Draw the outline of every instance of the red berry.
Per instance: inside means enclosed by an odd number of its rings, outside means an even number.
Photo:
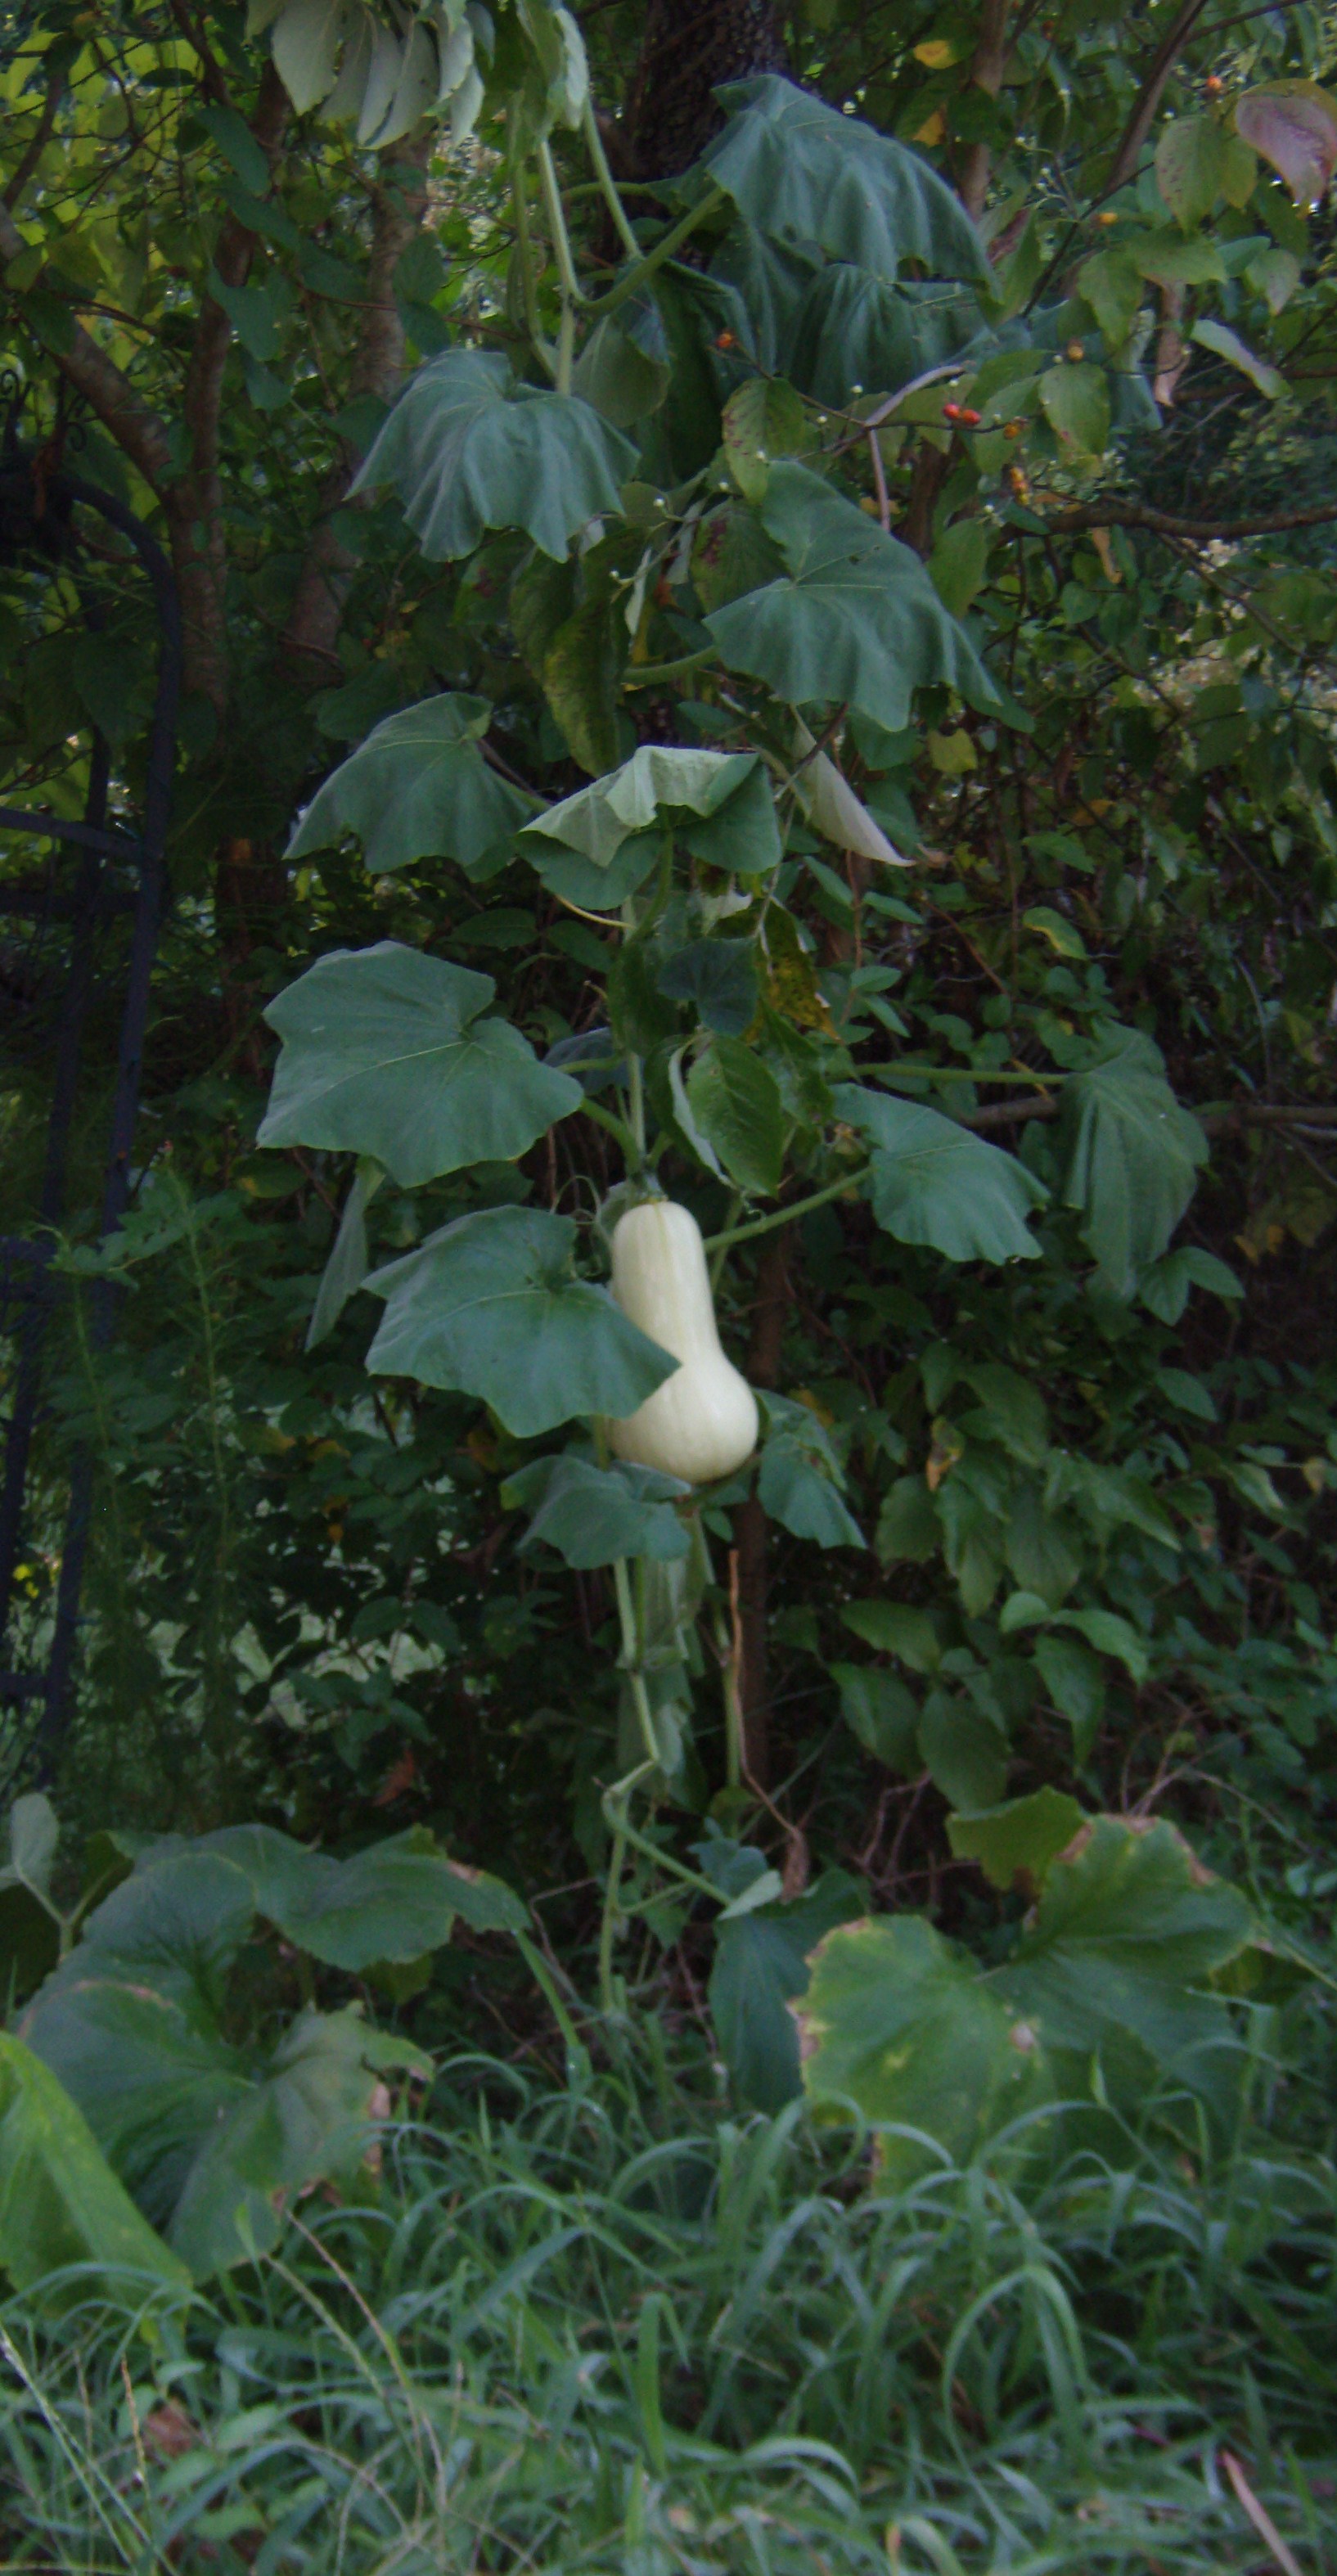
[[[972,428],[980,424],[982,416],[978,410],[971,408],[964,408],[959,415],[963,425]]]
[[[943,417],[950,421],[958,421],[962,416],[962,407],[955,402],[950,401],[943,404]]]

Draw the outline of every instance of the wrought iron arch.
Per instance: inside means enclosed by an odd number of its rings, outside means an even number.
[[[67,1170],[83,1037],[105,931],[117,915],[130,918],[116,1070],[101,1194],[101,1237],[118,1228],[127,1208],[153,961],[167,897],[165,865],[181,675],[181,622],[176,590],[167,558],[137,516],[115,495],[63,469],[64,434],[45,448],[24,446],[18,437],[22,389],[14,386],[0,452],[0,561],[74,575],[85,621],[96,632],[100,613],[85,580],[89,553],[79,514],[93,513],[128,543],[151,588],[159,636],[154,702],[137,829],[110,818],[111,758],[108,743],[94,724],[83,818],[0,805],[0,832],[49,842],[50,858],[34,875],[0,879],[0,916],[28,921],[36,944],[56,921],[69,923],[66,978],[54,1016],[53,1070],[42,1179],[30,1231],[0,1238],[0,1342],[10,1353],[0,1499],[0,1714],[8,1712],[13,1757],[0,1768],[50,1774],[69,1705],[92,1496],[92,1462],[86,1448],[74,1453],[49,1633],[25,1662],[14,1650],[15,1620],[35,1435],[43,1412],[43,1352],[61,1283],[49,1263],[66,1209]],[[115,1292],[102,1280],[93,1291],[92,1338],[104,1347],[114,1326]]]

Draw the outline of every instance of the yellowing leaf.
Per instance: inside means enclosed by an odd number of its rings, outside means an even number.
[[[942,109],[935,109],[921,128],[917,130],[911,138],[914,142],[930,145],[935,145],[942,140],[945,130],[945,118]]]
[[[929,69],[938,70],[950,67],[959,59],[957,48],[952,39],[934,38],[923,41],[913,48],[914,58]]]
[[[960,777],[978,767],[978,758],[972,738],[962,729],[948,735],[932,731],[928,735],[928,751],[931,765],[944,777]]]
[[[1056,910],[1047,906],[1034,906],[1023,915],[1023,926],[1042,935],[1059,955],[1073,959],[1085,959],[1087,951],[1080,933],[1075,926]]]

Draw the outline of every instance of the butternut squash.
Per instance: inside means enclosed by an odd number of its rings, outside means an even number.
[[[638,1204],[621,1217],[612,1237],[612,1288],[615,1301],[632,1322],[682,1364],[630,1417],[608,1423],[608,1436],[614,1455],[697,1483],[711,1482],[735,1471],[752,1453],[758,1438],[758,1410],[754,1393],[721,1349],[701,1232],[688,1209],[665,1198]]]

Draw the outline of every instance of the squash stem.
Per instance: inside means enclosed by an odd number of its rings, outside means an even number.
[[[649,1766],[659,1768],[661,1756],[642,1665],[642,1638],[634,1604],[627,1560],[617,1558],[612,1565],[622,1640],[622,1662],[627,1674]]]
[[[644,1762],[605,1793],[602,1805],[612,1835],[599,1942],[599,1982],[601,2005],[606,2016],[611,2017],[617,2009],[613,1972],[613,1945],[619,1908],[618,1902],[628,1837],[627,1807],[632,1790],[651,1768],[657,1767],[657,1756],[654,1764]]]
[[[620,240],[632,259],[638,261],[641,256],[641,245],[631,225],[610,168],[595,116],[591,99],[587,94],[582,117],[583,131],[591,162],[596,173],[599,190],[604,197]]]

